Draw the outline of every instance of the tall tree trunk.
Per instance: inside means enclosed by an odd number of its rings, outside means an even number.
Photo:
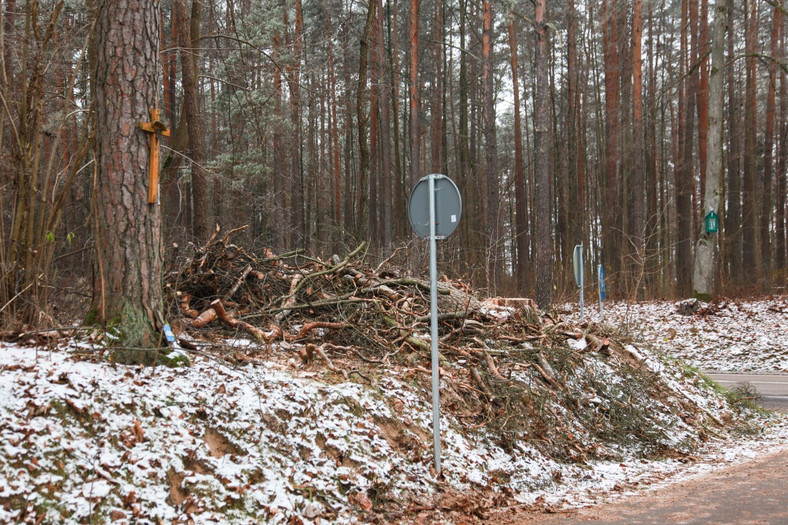
[[[734,0],[728,0],[726,5],[728,26],[727,45],[728,133],[729,142],[728,146],[727,165],[727,188],[726,192],[728,207],[723,221],[727,259],[731,281],[736,284],[742,283],[742,224],[741,189],[742,177],[741,168],[742,164],[740,134],[740,97],[736,80],[735,61]]]
[[[618,0],[605,0],[602,5],[603,15],[602,19],[603,33],[605,83],[605,168],[603,181],[602,244],[602,259],[608,275],[608,287],[615,293],[619,269],[620,251],[618,218],[622,209],[617,197],[619,154],[619,104],[618,33],[617,20]]]
[[[189,14],[188,0],[174,0],[173,5],[175,17],[182,25],[178,31],[184,97],[182,117],[188,126],[189,134],[187,153],[191,164],[193,221],[192,228],[193,235],[198,242],[207,241],[211,231],[212,213],[205,153],[203,147],[203,134],[199,105],[198,78],[199,47],[200,43],[199,28],[201,18],[202,4],[200,0],[192,0],[191,18]],[[190,25],[186,26],[188,20]]]
[[[375,0],[377,4],[377,40],[375,44],[379,75],[380,108],[381,116],[380,122],[381,156],[380,183],[382,187],[381,194],[381,207],[382,211],[381,224],[381,238],[384,254],[389,251],[394,237],[393,206],[393,194],[391,136],[390,125],[392,108],[390,107],[391,101],[390,83],[386,82],[386,50],[383,17],[383,7],[382,0]]]
[[[633,10],[632,44],[633,120],[633,151],[631,168],[632,186],[632,228],[633,236],[631,240],[632,252],[630,272],[636,287],[633,291],[636,295],[641,291],[636,288],[645,284],[643,280],[643,273],[645,269],[645,215],[646,211],[645,194],[645,171],[644,167],[645,151],[645,142],[643,121],[642,80],[642,32],[643,28],[642,7],[642,0],[635,0]]]
[[[725,0],[717,0],[715,8],[711,45],[712,56],[709,86],[709,121],[707,171],[704,200],[705,206],[704,212],[719,211],[722,188],[723,161],[723,114],[724,92],[723,80],[724,62],[724,37],[726,18]],[[701,229],[696,247],[693,277],[693,295],[707,301],[712,297],[716,247],[717,234],[705,232],[705,227]]]
[[[767,90],[765,134],[764,139],[764,154],[760,222],[761,252],[760,257],[763,264],[763,276],[767,283],[771,281],[771,276],[772,259],[770,233],[770,219],[773,214],[772,191],[774,180],[774,153],[776,109],[777,64],[774,60],[769,62],[769,78]],[[780,33],[780,6],[774,6],[771,39],[771,57],[778,57]]]
[[[443,82],[444,72],[442,71],[444,38],[443,33],[443,0],[436,0],[434,8],[433,47],[433,59],[436,72],[435,79],[431,88],[430,107],[430,173],[445,173],[443,162],[443,125],[444,121],[443,106]]]
[[[159,62],[158,2],[154,0],[127,1],[123,0],[105,0],[100,3],[97,30],[96,115],[97,170],[96,183],[96,221],[98,265],[100,288],[94,308],[101,323],[117,322],[121,336],[117,344],[128,347],[150,347],[160,345],[159,331],[163,317],[161,216],[159,203],[148,204],[150,135],[140,129],[139,122],[149,119],[151,108],[157,106],[157,93]]]
[[[273,154],[271,174],[273,190],[269,213],[271,218],[270,223],[272,241],[276,250],[284,250],[287,245],[287,214],[289,193],[286,182],[286,171],[285,148],[282,125],[284,120],[283,105],[282,71],[278,65],[281,61],[282,36],[277,31],[272,38],[273,57],[276,63],[273,70],[274,106],[275,123],[273,123],[272,144]]]
[[[537,211],[536,216],[535,256],[536,276],[536,302],[543,308],[548,308],[552,301],[553,275],[553,260],[551,233],[550,178],[549,170],[550,162],[548,150],[550,143],[550,131],[548,107],[547,59],[548,55],[548,25],[546,21],[546,0],[536,0],[534,21],[535,37],[535,62],[536,88],[534,102],[535,187],[536,197],[535,207]]]
[[[367,205],[369,194],[369,139],[367,127],[368,120],[367,97],[367,86],[369,46],[372,36],[375,18],[375,1],[369,2],[365,26],[360,43],[359,68],[356,98],[357,128],[359,151],[359,161],[356,192],[356,214],[355,231],[363,238],[366,234]]]
[[[707,136],[709,124],[708,120],[709,104],[709,66],[710,44],[709,37],[708,0],[701,0],[699,24],[699,89],[697,94],[698,136],[698,161],[700,180],[700,187],[699,194],[701,199],[696,209],[703,217],[702,210],[704,209],[705,187],[708,140]]]
[[[419,122],[421,111],[420,106],[419,77],[418,73],[419,69],[419,0],[410,0],[410,24],[409,31],[410,53],[410,133],[409,137],[410,157],[410,182],[412,188],[422,176],[420,164],[420,151],[419,147],[420,129]]]
[[[517,55],[518,54],[515,21],[515,17],[510,14],[508,22],[508,30],[511,68],[512,72],[514,112],[514,134],[515,170],[514,178],[515,190],[515,241],[517,258],[516,259],[516,289],[521,294],[525,291],[526,275],[528,256],[528,238],[526,214],[527,210],[527,194],[525,179],[522,140],[522,130],[520,110],[519,76]]]
[[[745,106],[744,131],[745,135],[744,158],[742,234],[743,232],[743,265],[750,276],[760,277],[760,266],[756,258],[757,250],[757,196],[757,145],[756,141],[757,119],[757,86],[756,71],[757,59],[756,55],[757,45],[757,0],[746,0],[747,18],[745,39],[746,69]]]
[[[483,100],[482,105],[484,128],[485,152],[486,214],[485,220],[488,239],[487,247],[488,267],[488,289],[494,293],[500,283],[499,238],[499,185],[497,169],[497,146],[495,112],[495,100],[492,58],[493,46],[493,25],[492,4],[491,0],[484,0],[482,4],[483,19],[482,66]]]
[[[788,73],[781,67],[779,73],[780,84],[779,139],[776,178],[776,212],[775,216],[776,226],[776,246],[775,269],[779,272],[783,272],[786,268],[786,248],[788,244],[786,237],[787,230],[786,225],[786,193],[788,189],[788,83]],[[786,17],[781,10],[776,10],[775,15],[780,17],[780,56],[786,56]]]
[[[585,209],[584,165],[585,155],[581,127],[583,123],[580,112],[582,90],[579,88],[581,75],[578,59],[577,13],[574,0],[569,0],[567,4],[567,73],[568,81],[567,95],[568,99],[567,128],[569,149],[568,160],[569,190],[569,245],[585,240],[585,228],[586,222],[584,218],[588,216]],[[569,254],[573,246],[567,246],[565,253]]]
[[[333,38],[328,38],[326,43],[327,47],[329,84],[328,104],[330,136],[330,168],[332,175],[333,189],[331,193],[334,236],[338,237],[337,232],[341,227],[342,223],[341,208],[341,157],[339,143],[339,131],[337,107],[338,103],[336,91],[336,84],[335,63],[333,49]],[[326,29],[328,35],[332,35],[332,26],[328,8],[324,6]]]
[[[692,199],[694,191],[694,146],[695,100],[698,84],[697,70],[693,66],[697,54],[695,30],[697,17],[697,0],[683,0],[682,19],[686,21],[681,27],[688,27],[689,36],[684,30],[681,37],[681,62],[680,75],[683,79],[679,105],[679,130],[680,151],[679,163],[676,170],[676,208],[678,231],[676,258],[676,275],[679,295],[686,296],[691,293],[692,266],[693,214]]]
[[[288,69],[288,84],[290,92],[290,114],[291,136],[290,146],[291,160],[291,233],[290,246],[296,248],[303,248],[306,240],[305,190],[302,154],[303,143],[301,119],[302,110],[301,93],[301,65],[304,43],[304,25],[301,0],[295,0],[295,22],[293,40],[293,53],[292,62]]]

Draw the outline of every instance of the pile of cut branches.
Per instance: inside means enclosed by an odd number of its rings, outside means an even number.
[[[581,326],[571,325],[548,313],[540,316],[532,300],[478,300],[462,282],[444,279],[439,283],[441,396],[443,409],[449,411],[464,428],[485,430],[499,436],[502,447],[511,448],[523,440],[555,458],[573,461],[618,457],[623,446],[649,456],[690,455],[712,426],[719,429],[725,422],[698,405],[691,396],[673,392],[663,372],[658,374],[632,346],[618,342],[610,331],[592,323]],[[354,372],[365,381],[392,367],[398,367],[430,395],[429,282],[364,266],[364,243],[345,256],[323,260],[298,253],[252,255],[230,241],[236,229],[220,237],[218,229],[209,242],[182,260],[166,279],[172,306],[170,315],[183,347],[211,337],[249,335],[259,343],[225,353],[222,357],[242,363],[274,358],[285,351],[299,356],[305,366],[319,366],[320,361],[330,370],[347,378]]]

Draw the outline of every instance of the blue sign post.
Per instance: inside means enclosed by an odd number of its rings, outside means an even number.
[[[600,322],[604,321],[604,309],[603,304],[605,300],[606,293],[605,276],[603,267],[600,263],[598,266],[599,298],[600,314]]]

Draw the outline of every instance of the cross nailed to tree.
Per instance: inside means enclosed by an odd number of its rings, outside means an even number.
[[[159,171],[159,135],[170,136],[170,131],[160,119],[160,111],[156,108],[150,109],[151,117],[151,122],[140,122],[140,128],[145,131],[151,134],[150,145],[149,178],[148,199],[148,203],[151,204],[158,202]]]

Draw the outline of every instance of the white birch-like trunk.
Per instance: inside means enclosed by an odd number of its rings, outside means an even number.
[[[725,66],[723,52],[726,15],[725,0],[717,0],[714,11],[715,15],[712,32],[712,51],[709,90],[709,113],[708,158],[704,200],[706,207],[703,211],[704,217],[710,210],[718,213],[720,202],[722,174],[723,101],[723,72]],[[693,296],[706,300],[711,299],[717,249],[717,233],[706,233],[704,221],[695,252],[693,279]]]

